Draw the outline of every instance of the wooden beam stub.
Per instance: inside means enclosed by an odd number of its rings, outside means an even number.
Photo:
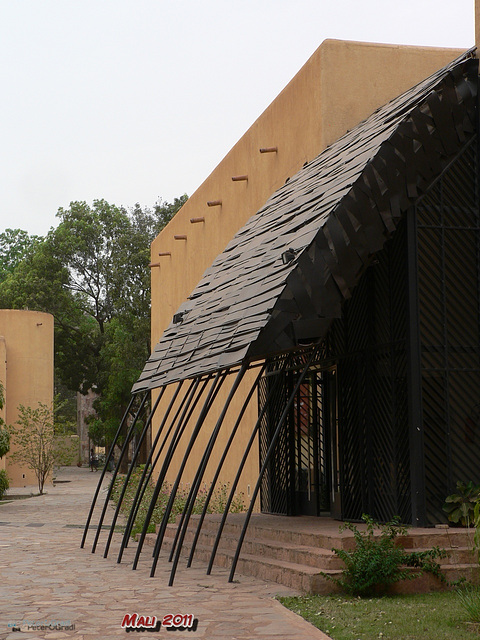
[[[275,147],[263,147],[259,149],[259,152],[263,154],[266,153],[275,153],[278,151],[278,147],[274,146]]]
[[[151,268],[156,267],[160,267],[160,263],[149,263],[149,265],[147,265]]]
[[[194,224],[197,223],[201,223],[205,222],[205,218],[203,217],[195,217],[190,219],[190,223]]]
[[[174,239],[177,240],[187,240],[187,235],[181,234],[179,235],[174,235]]]
[[[171,256],[171,252],[160,252],[157,254],[161,257],[167,256]]]
[[[248,175],[238,175],[232,177],[232,181],[236,182],[237,181],[248,181]]]
[[[222,204],[222,200],[213,200],[211,201],[207,201],[207,205],[208,207],[221,206]]]

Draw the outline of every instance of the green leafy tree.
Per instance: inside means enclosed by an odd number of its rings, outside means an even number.
[[[34,249],[37,242],[40,241],[40,237],[34,235],[30,236],[26,231],[19,229],[13,229],[7,228],[4,232],[0,233],[0,282],[4,280],[8,274],[13,272],[17,265],[31,253]]]
[[[54,410],[43,403],[39,403],[36,408],[22,406],[18,406],[19,420],[10,428],[15,450],[11,455],[12,461],[22,463],[34,472],[38,483],[39,493],[43,494],[45,483],[55,464],[61,465],[70,462],[72,452],[63,444],[56,441],[54,422]]]
[[[0,308],[25,308],[53,313],[55,320],[55,357],[56,379],[71,391],[94,389],[99,396],[96,406],[99,421],[92,433],[103,433],[108,444],[128,404],[131,388],[151,351],[150,334],[150,243],[188,198],[185,194],[171,203],[159,202],[151,209],[136,206],[130,211],[101,200],[94,201],[92,205],[82,202],[72,202],[69,207],[58,211],[59,224],[43,239],[36,239],[34,245],[0,283]]]

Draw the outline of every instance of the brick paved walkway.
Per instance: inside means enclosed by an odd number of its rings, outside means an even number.
[[[287,587],[236,574],[236,582],[228,584],[226,571],[215,567],[212,576],[206,576],[204,565],[178,571],[174,587],[166,587],[169,567],[165,559],[159,561],[156,578],[149,578],[149,563],[145,558],[134,573],[131,569],[135,545],[128,549],[123,564],[115,564],[119,540],[114,538],[112,551],[107,559],[102,558],[107,533],[103,531],[96,555],[90,552],[93,533],[89,534],[85,550],[79,548],[84,524],[98,476],[87,469],[63,468],[57,476],[61,483],[49,488],[46,495],[0,505],[0,640],[44,639],[59,640],[72,637],[85,640],[123,639],[126,633],[120,626],[125,613],[162,617],[168,613],[193,614],[199,620],[196,631],[176,630],[173,637],[177,640],[183,638],[217,640],[249,640],[255,638],[289,640],[326,640],[326,636],[274,600],[274,596],[293,594]],[[169,632],[162,628],[156,632],[147,634],[136,632],[125,637],[156,639],[169,638]],[[27,622],[69,626],[74,624],[74,629],[28,629]]]

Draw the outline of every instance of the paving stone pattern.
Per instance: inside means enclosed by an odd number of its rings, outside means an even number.
[[[63,468],[58,475],[59,484],[47,488],[47,494],[0,505],[0,640],[45,639],[54,640],[72,637],[85,640],[135,638],[159,639],[172,637],[176,640],[183,638],[222,640],[266,639],[328,640],[324,634],[282,606],[274,599],[275,595],[291,595],[293,591],[280,585],[236,574],[236,581],[229,585],[225,569],[214,568],[213,575],[206,577],[204,565],[178,571],[174,587],[165,587],[170,569],[165,557],[160,560],[155,578],[149,578],[150,558],[142,560],[137,571],[131,569],[136,544],[129,546],[121,564],[115,563],[121,534],[115,534],[108,559],[102,557],[108,531],[102,531],[97,552],[91,553],[94,531],[89,532],[85,549],[79,549],[83,528],[98,476],[87,469]],[[162,617],[167,614],[193,614],[198,621],[197,629],[168,631],[164,628],[152,633],[133,632],[128,634],[120,626],[126,613]],[[52,629],[28,629],[28,622],[47,626],[52,623]],[[10,493],[29,493],[33,486]],[[114,511],[109,507],[106,514],[110,519]],[[106,492],[102,490],[100,497],[100,508]],[[99,509],[92,522],[98,522]]]

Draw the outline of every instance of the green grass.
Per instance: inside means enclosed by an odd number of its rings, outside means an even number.
[[[480,625],[469,622],[467,613],[463,607],[458,594],[454,591],[412,595],[388,596],[377,598],[358,598],[340,595],[324,596],[285,597],[279,598],[282,604],[304,618],[336,640],[372,640],[378,638],[382,640],[468,640],[480,636]]]

